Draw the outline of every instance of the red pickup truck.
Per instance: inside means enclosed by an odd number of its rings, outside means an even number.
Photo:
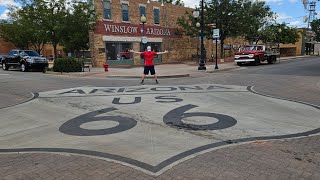
[[[131,59],[131,58],[132,53],[128,50],[130,49],[126,49],[122,52],[118,52],[117,57],[117,58],[126,59]]]
[[[266,46],[264,45],[247,45],[249,46],[245,46],[240,52],[236,52],[234,58],[235,58],[235,62],[240,66],[246,63],[249,63],[255,65],[259,65],[261,62],[266,61],[270,64],[271,64],[275,63],[277,59],[277,55],[281,55],[280,54],[276,49],[266,50]]]

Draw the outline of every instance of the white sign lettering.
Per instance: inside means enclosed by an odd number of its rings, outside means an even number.
[[[140,28],[138,32],[138,28],[140,27],[130,26],[118,25],[108,24],[104,24],[104,29],[105,27],[106,32],[111,33],[131,34],[136,34],[141,31],[142,32],[144,31],[141,29]],[[145,29],[146,35],[150,35],[165,36],[170,36],[171,34],[170,29],[154,28],[150,27],[146,27]]]
[[[137,33],[138,31],[138,27],[126,26],[112,25],[106,24],[104,25],[107,32],[117,33],[121,33],[128,34]]]

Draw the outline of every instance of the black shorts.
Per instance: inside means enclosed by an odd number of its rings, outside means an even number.
[[[154,76],[155,72],[154,66],[144,66],[144,74],[147,75],[149,74],[149,70],[152,76],[153,74]]]

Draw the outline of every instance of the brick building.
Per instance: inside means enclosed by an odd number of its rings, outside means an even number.
[[[154,51],[160,51],[169,50],[170,53],[163,55],[158,55],[155,59],[155,63],[166,63],[190,60],[193,54],[195,54],[198,41],[194,38],[184,37],[178,34],[178,30],[179,26],[176,24],[178,17],[184,16],[186,11],[192,11],[192,9],[181,6],[176,6],[166,3],[162,5],[161,3],[147,0],[91,0],[98,16],[97,26],[94,32],[91,33],[90,38],[90,46],[92,59],[95,66],[102,66],[103,63],[107,61],[109,65],[122,64],[139,65],[144,63],[142,59],[138,54],[127,53],[128,49],[133,49],[136,51],[143,51],[144,47],[150,45]],[[145,16],[147,20],[144,26],[141,22],[141,16]],[[141,41],[143,33],[147,40],[145,46]]]

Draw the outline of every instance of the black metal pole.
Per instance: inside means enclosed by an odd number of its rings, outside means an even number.
[[[142,29],[143,35],[142,39],[144,38],[144,33],[145,35],[144,28],[144,22],[141,24],[143,25]],[[144,52],[146,48],[145,47],[145,43],[142,41],[143,45],[143,50]]]
[[[278,43],[279,49],[279,62],[280,64],[281,54],[280,41],[280,34],[279,37],[279,45]]]
[[[197,60],[200,60],[198,59],[199,57],[199,32],[198,30],[197,39]]]
[[[204,50],[204,41],[203,43],[204,39],[203,35],[204,33],[204,2],[205,1],[201,0],[201,21],[200,25],[201,29],[201,59],[199,65],[198,70],[206,70],[205,63],[205,55],[206,57]]]
[[[216,56],[215,69],[219,69],[217,64],[218,58],[218,52],[217,54],[218,48],[217,49],[218,45],[217,42],[218,38],[215,38],[216,46]]]

